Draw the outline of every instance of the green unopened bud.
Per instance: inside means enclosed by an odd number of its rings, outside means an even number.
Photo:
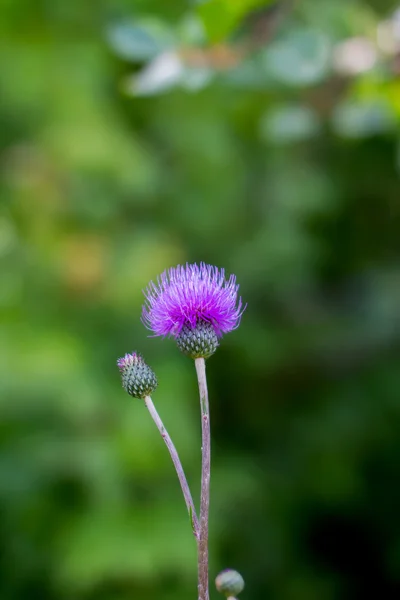
[[[204,321],[198,321],[195,327],[193,328],[188,325],[184,325],[176,340],[178,348],[185,354],[193,359],[200,358],[207,358],[215,352],[218,346],[218,339],[212,324]]]
[[[244,581],[240,573],[232,569],[225,569],[216,577],[215,584],[218,591],[223,594],[227,597],[236,597],[244,588]]]
[[[158,384],[156,376],[150,367],[145,362],[142,356],[134,352],[131,354],[127,354],[123,357],[118,359],[117,364],[120,370],[122,379],[122,386],[130,395],[136,398],[144,398],[149,395],[154,391]]]

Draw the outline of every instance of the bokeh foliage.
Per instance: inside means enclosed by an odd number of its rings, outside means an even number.
[[[0,597],[5,600],[105,600],[195,598],[196,556],[186,512],[167,452],[143,405],[122,393],[115,360],[129,350],[141,350],[161,381],[154,399],[179,450],[196,498],[199,490],[200,435],[194,366],[167,340],[149,339],[140,319],[143,287],[167,266],[201,259],[236,273],[247,308],[240,329],[226,338],[208,365],[213,433],[211,540],[211,577],[228,565],[241,571],[247,583],[242,599],[320,600],[397,597],[400,590],[400,441],[400,263],[399,127],[400,105],[400,18],[393,1],[327,0],[277,3],[243,0],[194,2],[151,0],[53,1],[4,0],[1,4],[0,35],[2,66],[0,72],[1,180],[0,184],[1,344],[0,385]]]

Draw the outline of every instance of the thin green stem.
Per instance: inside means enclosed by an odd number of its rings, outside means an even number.
[[[210,463],[211,455],[210,432],[209,403],[206,377],[205,362],[205,358],[195,358],[195,364],[199,388],[201,412],[202,434],[202,465],[201,488],[200,517],[200,525],[198,547],[198,600],[208,600],[209,596],[208,587],[208,532],[209,510],[210,482]]]
[[[178,453],[172,441],[159,416],[150,396],[146,396],[144,399],[146,405],[168,449],[178,477],[186,504],[190,519],[194,536],[199,543],[200,531],[200,526],[191,494]]]

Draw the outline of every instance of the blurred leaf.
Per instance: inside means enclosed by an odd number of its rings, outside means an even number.
[[[263,53],[265,66],[268,72],[273,76],[275,80],[283,84],[297,86],[308,86],[317,82],[329,74],[330,64],[330,52],[331,48],[329,39],[324,33],[310,29],[299,29],[293,31],[285,37],[274,42]]]
[[[126,22],[122,22],[109,28],[107,34],[108,40],[112,48],[118,55],[127,60],[138,61],[146,61],[154,58],[159,54],[174,46],[175,40],[173,33],[162,21],[154,19],[142,19],[132,23]]]
[[[254,9],[262,7],[265,8],[274,3],[275,0],[207,0],[198,6],[197,11],[203,23],[209,39],[212,42],[218,42],[230,35],[248,13]]]

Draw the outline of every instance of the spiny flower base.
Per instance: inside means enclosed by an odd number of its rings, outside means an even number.
[[[177,345],[180,351],[194,359],[199,358],[207,358],[215,352],[219,344],[214,328],[210,323],[203,321],[198,321],[194,329],[188,325],[184,325],[180,333],[176,339]]]
[[[157,386],[157,380],[156,376],[152,370],[144,361],[141,355],[135,353],[127,354],[123,358],[119,359],[117,363],[121,373],[122,383],[123,388],[132,396],[135,398],[144,398],[152,393]]]

